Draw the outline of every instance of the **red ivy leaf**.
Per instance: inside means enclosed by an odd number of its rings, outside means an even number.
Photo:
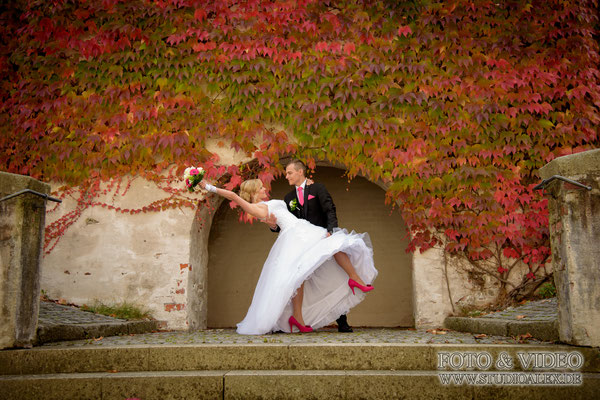
[[[398,30],[398,35],[408,37],[411,33],[412,35],[412,31],[410,27],[411,26],[400,26],[400,27]]]
[[[207,14],[203,9],[196,9],[194,13],[194,18],[199,21],[201,22],[202,21],[206,18]]]
[[[356,47],[354,44],[355,43],[346,43],[344,46],[344,52],[348,55],[355,51]]]

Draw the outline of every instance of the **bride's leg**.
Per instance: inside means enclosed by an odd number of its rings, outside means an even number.
[[[294,318],[296,319],[299,324],[305,325],[304,321],[303,320],[302,311],[303,295],[304,283],[302,283],[302,284],[297,291],[296,295],[292,298],[293,314]]]
[[[334,258],[343,270],[348,274],[349,278],[353,280],[361,285],[365,285],[365,283],[358,275],[347,254],[342,252],[339,252],[334,255]]]

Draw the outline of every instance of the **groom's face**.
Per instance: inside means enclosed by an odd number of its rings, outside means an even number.
[[[302,169],[297,169],[296,170],[295,165],[291,164],[286,167],[286,180],[287,178],[289,184],[293,186],[300,186],[305,179],[305,177]]]

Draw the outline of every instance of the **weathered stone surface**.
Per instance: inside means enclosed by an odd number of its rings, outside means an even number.
[[[508,336],[516,336],[529,334],[536,338],[536,339],[548,341],[559,341],[558,326],[558,321],[512,321],[508,323]]]
[[[55,248],[44,259],[41,275],[41,286],[51,299],[65,299],[68,304],[91,305],[96,301],[109,305],[126,302],[147,310],[168,329],[187,329],[187,315],[191,308],[187,303],[188,289],[188,272],[195,268],[189,257],[191,235],[190,230],[194,216],[194,210],[185,208],[160,212],[120,213],[106,207],[91,207],[84,209],[78,220],[66,230]],[[164,198],[165,192],[153,182],[141,178],[123,177],[122,182],[133,179],[126,194],[115,194],[114,190],[99,196],[96,201],[125,209],[136,209]],[[56,211],[47,215],[48,224],[55,222],[77,208],[76,201],[72,198],[66,197]],[[107,189],[107,183],[101,183],[101,190]],[[53,188],[61,187],[58,182],[53,182]],[[189,194],[198,199],[201,195]]]
[[[357,370],[362,369],[419,370],[430,369],[435,363],[431,357],[430,346],[426,345],[405,345],[401,346],[383,343],[375,344],[349,344],[324,344],[320,345],[310,344],[298,344],[289,346],[289,354],[291,369],[299,370],[316,369],[337,369],[344,368]]]
[[[462,332],[482,333],[490,335],[494,335],[507,336],[508,332],[507,323],[502,321],[493,320],[489,320],[481,318],[451,317],[445,319],[444,325],[446,328]]]
[[[0,399],[124,399],[128,398],[151,399],[196,399],[213,398],[244,399],[284,399],[288,398],[325,399],[481,399],[539,399],[593,399],[600,388],[600,349],[565,345],[523,344],[502,345],[494,344],[392,344],[382,343],[300,345],[265,343],[261,345],[175,345],[164,343],[160,345],[134,345],[107,347],[87,345],[81,347],[64,345],[22,350],[0,350]],[[497,361],[504,352],[516,362],[509,372],[540,372],[531,367],[521,368],[517,359],[518,353],[569,352],[580,351],[586,363],[579,370],[583,375],[583,385],[565,387],[474,385],[442,385],[439,374],[445,372],[455,373],[452,368],[445,369],[437,364],[438,352],[488,353]],[[494,365],[487,372],[494,373],[500,370]],[[389,353],[389,361],[383,357]]]
[[[217,371],[196,371],[186,372],[177,371],[175,372],[142,372],[73,374],[37,375],[0,377],[0,398],[14,400],[69,400],[73,399],[90,400],[121,400],[129,398],[135,398],[147,400],[170,400],[177,399],[186,400],[222,398],[223,388],[223,372]]]
[[[103,376],[102,381],[102,400],[121,400],[131,398],[137,398],[146,400],[205,399],[213,399],[222,398],[223,388],[223,371],[200,371],[178,372],[135,373],[128,373]]]
[[[36,400],[40,399],[49,400],[79,400],[102,399],[102,394],[100,380],[81,374],[77,376],[53,375],[21,377],[6,377],[0,378],[0,391],[2,399],[19,400]]]
[[[412,344],[367,343],[363,344],[347,344],[293,345],[275,344],[251,345],[246,344],[232,345],[203,344],[199,345],[168,345],[84,346],[46,346],[29,350],[0,350],[0,375],[79,373],[101,372],[115,370],[123,372],[128,371],[246,370],[436,370],[438,366],[439,352],[488,352],[497,360],[500,353],[508,353],[515,362],[514,370],[520,370],[516,353],[570,352],[579,351],[585,360],[580,372],[600,373],[600,348],[576,347],[564,345],[506,344]],[[490,370],[496,370],[495,364]]]
[[[170,347],[158,346],[149,348],[149,370],[216,370],[239,369],[285,369],[289,368],[288,357],[288,348],[284,345],[263,346],[259,345],[245,345],[241,346],[231,345],[206,345],[201,347],[193,346],[174,346]]]
[[[50,342],[96,338],[117,335],[139,334],[158,330],[158,321],[152,320],[125,320],[85,311],[76,307],[57,304],[53,302],[41,301],[38,322],[37,338],[34,344],[38,345]]]
[[[578,188],[570,184],[556,180],[546,187],[549,196],[550,226],[554,276],[559,302],[559,333],[561,341],[573,344],[600,347],[600,170],[600,149],[554,159],[540,170],[540,176],[545,180],[554,175],[560,175],[592,187],[591,191]]]
[[[583,384],[579,386],[560,386],[556,385],[542,386],[473,386],[473,398],[480,400],[494,400],[498,399],[509,400],[520,400],[524,399],[533,400],[564,399],[591,399],[596,398],[600,388],[600,380],[598,375],[592,376],[583,376]]]
[[[209,258],[208,241],[213,220],[210,215],[211,211],[206,207],[199,207],[196,211],[190,232],[192,239],[190,242],[190,263],[192,267],[189,272],[189,278],[187,288],[187,308],[194,311],[188,315],[189,330],[207,329],[208,313],[208,264]],[[220,196],[215,196],[209,200],[210,204],[213,209],[218,209],[223,200]]]
[[[345,371],[233,371],[225,374],[225,382],[224,399],[230,400],[239,399],[313,399],[318,400],[347,398],[345,385],[347,378]]]
[[[40,282],[39,275],[45,220],[45,199],[29,193],[0,202],[0,348],[21,347],[30,346],[35,337],[39,307]],[[0,172],[0,198],[7,196],[25,189],[30,189],[45,194],[50,192],[50,186],[29,177]]]
[[[536,339],[547,341],[555,341],[559,340],[558,331],[558,325],[557,321],[518,321],[483,318],[449,317],[445,321],[446,328],[462,332],[482,333],[487,335],[516,336],[529,334]]]
[[[133,398],[146,399],[297,399],[521,399],[594,399],[600,389],[600,377],[596,374],[584,374],[582,386],[548,386],[444,385],[440,383],[437,371],[338,371],[180,371],[74,374],[0,377],[0,392],[4,398],[14,400],[29,399],[33,400],[104,399],[108,400]]]

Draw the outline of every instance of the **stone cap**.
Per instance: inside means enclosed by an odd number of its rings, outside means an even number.
[[[0,171],[0,197],[6,196],[25,189],[30,189],[45,194],[49,194],[51,190],[50,185],[28,176],[16,174]]]
[[[596,149],[588,151],[556,158],[539,170],[540,177],[545,180],[555,175],[560,175],[569,178],[594,173],[600,173],[600,149]]]

